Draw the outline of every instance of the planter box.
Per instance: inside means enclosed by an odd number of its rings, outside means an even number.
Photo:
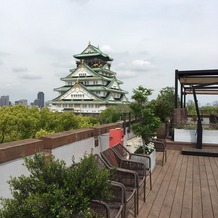
[[[156,164],[156,151],[154,150],[150,155],[146,155],[146,156],[150,156],[151,160],[151,172],[152,172]],[[148,159],[142,158],[144,157],[137,156],[133,156],[132,155],[131,160],[134,160],[144,163],[147,168],[149,165]]]
[[[174,141],[177,142],[187,142],[196,143],[197,141],[197,131],[195,130],[177,129],[174,129]],[[202,143],[209,144],[218,144],[218,130],[203,130]]]

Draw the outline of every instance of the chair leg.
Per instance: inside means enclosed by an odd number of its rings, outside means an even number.
[[[134,217],[137,217],[137,215],[139,212],[139,198],[138,194],[140,193],[136,194],[138,193],[133,194],[135,195],[134,200],[135,204],[134,202]]]
[[[165,150],[165,163],[167,160],[167,150]]]
[[[152,175],[150,170],[150,190],[152,190]]]
[[[126,216],[126,202],[125,202],[122,213],[122,218],[125,218]]]
[[[146,179],[145,177],[144,184],[144,202],[146,202]]]
[[[165,155],[165,151],[163,151],[162,160],[162,167],[164,165]]]

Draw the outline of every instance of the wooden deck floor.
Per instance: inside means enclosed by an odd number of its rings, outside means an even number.
[[[168,159],[164,166],[157,164],[152,174],[153,186],[153,190],[147,190],[147,198],[145,203],[140,200],[140,211],[137,218],[169,218],[167,217],[176,218],[180,217],[185,218],[199,218],[203,217],[208,218],[218,218],[218,157],[191,156],[187,155],[182,155],[180,150],[168,150]],[[160,159],[160,154],[157,154],[157,160]],[[127,218],[133,218],[130,214]]]

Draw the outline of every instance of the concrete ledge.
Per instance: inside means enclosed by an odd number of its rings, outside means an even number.
[[[166,142],[167,142],[168,149],[175,150],[182,150],[183,146],[184,147],[196,148],[196,143],[186,142],[176,142],[169,139],[168,138]],[[202,147],[204,148],[215,149],[217,148],[218,150],[218,145],[216,144],[207,144],[203,143]]]
[[[24,139],[26,140],[22,140],[6,143],[0,145],[0,163],[6,162],[12,160],[19,158],[20,158],[31,155],[37,152],[43,151],[43,142],[42,140],[32,139]]]
[[[80,129],[67,131],[54,134],[45,136],[41,138],[43,140],[45,149],[52,149],[68,144],[78,141],[88,138],[93,137],[94,133],[93,129],[89,128],[90,129]]]
[[[109,123],[111,124],[106,124],[99,126],[92,127],[94,131],[94,136],[96,136],[106,133],[108,133],[110,129],[121,128],[122,128],[122,123]]]
[[[204,156],[214,157],[218,157],[218,149],[204,148],[200,149],[187,147],[183,147],[181,153],[184,155],[189,155]]]

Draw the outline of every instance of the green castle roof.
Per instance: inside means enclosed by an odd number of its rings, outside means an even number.
[[[113,59],[108,56],[108,55],[104,53],[98,48],[94,46],[89,43],[88,47],[80,54],[74,55],[75,58],[80,59],[87,57],[101,57],[105,60],[109,61],[113,61]]]

